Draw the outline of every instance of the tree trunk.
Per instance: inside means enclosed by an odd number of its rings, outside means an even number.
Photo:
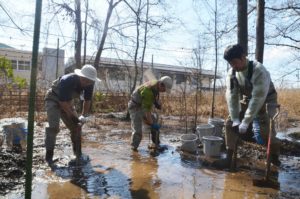
[[[120,1],[114,4],[113,5],[113,0],[110,0],[108,9],[107,14],[103,31],[103,35],[102,33],[100,44],[95,58],[94,65],[97,70],[99,68],[99,64],[101,56],[104,46],[108,31],[109,27],[108,28],[109,23],[112,13],[112,12],[114,8]]]
[[[238,10],[237,8],[238,23],[237,32],[238,42],[244,49],[247,56],[248,53],[248,28],[247,11],[247,4],[248,6],[247,0],[237,0]]]
[[[81,2],[80,0],[76,0],[75,3],[75,19],[76,35],[77,33],[76,37],[77,37],[75,41],[75,58],[76,68],[81,68],[81,51],[82,33],[81,15]]]
[[[255,56],[256,60],[262,63],[263,63],[264,45],[264,13],[265,1],[263,0],[258,0],[257,3],[257,14],[256,31],[256,47]]]
[[[87,44],[86,46],[87,40],[87,20],[89,5],[89,0],[86,0],[86,9],[85,18],[84,25],[85,23],[84,28],[84,50],[83,65],[85,65],[86,61],[86,52]]]
[[[142,55],[141,66],[141,73],[140,84],[142,84],[143,76],[144,65],[144,61],[145,53],[147,45],[147,40],[148,26],[149,10],[149,0],[147,0],[146,13],[145,27],[144,38],[144,43]]]

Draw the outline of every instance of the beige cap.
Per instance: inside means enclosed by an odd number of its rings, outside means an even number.
[[[169,76],[164,76],[160,78],[159,81],[160,82],[164,84],[166,89],[166,92],[170,93],[171,89],[172,89],[173,81]]]

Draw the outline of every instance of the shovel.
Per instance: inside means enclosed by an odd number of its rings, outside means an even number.
[[[271,158],[270,160],[271,150],[271,140],[273,132],[274,126],[274,122],[278,115],[280,111],[280,105],[278,104],[272,103],[270,104],[266,104],[267,112],[268,115],[270,119],[270,126],[268,138],[267,152],[266,169],[264,178],[260,179],[253,179],[253,184],[254,186],[263,187],[268,187],[277,189],[279,188],[279,184],[278,182],[271,179],[270,176],[270,166]],[[273,110],[276,109],[276,113],[272,113],[272,109]]]

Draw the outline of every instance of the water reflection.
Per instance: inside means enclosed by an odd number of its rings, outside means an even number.
[[[115,197],[120,198],[130,198],[130,194],[129,190],[130,182],[129,178],[121,172],[114,168],[108,167],[101,165],[91,165],[91,162],[89,161],[82,166],[76,166],[73,160],[66,166],[57,166],[54,171],[56,175],[64,179],[70,179],[71,184],[81,188],[80,193],[73,187],[69,185],[65,185],[64,191],[66,194],[70,191],[76,190],[77,194],[76,198],[86,198],[86,194],[88,197],[99,198]],[[50,195],[50,198],[57,198],[56,192],[51,189],[57,185],[53,184],[52,186],[48,187],[48,194],[55,194],[52,196]],[[81,193],[83,189],[85,193]]]
[[[158,195],[157,191],[160,187],[160,181],[157,175],[157,171],[158,167],[157,158],[152,156],[148,153],[147,152],[143,154],[142,152],[133,152],[132,156],[131,167],[131,174],[132,180],[131,189],[131,194],[132,198],[154,199],[159,198],[159,193]]]

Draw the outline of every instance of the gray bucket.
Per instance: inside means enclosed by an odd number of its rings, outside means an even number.
[[[198,125],[196,128],[196,132],[198,136],[200,141],[202,142],[202,140],[203,136],[207,136],[214,135],[215,127],[214,125],[210,124],[204,124],[202,125]]]
[[[222,133],[224,125],[224,119],[218,118],[209,118],[208,120],[208,124],[214,125],[215,126],[215,130],[213,135],[221,137],[222,135]]]
[[[221,155],[221,146],[223,142],[223,139],[221,137],[215,136],[204,136],[203,139],[204,146],[203,151],[206,156],[216,157]]]
[[[182,144],[181,146],[181,150],[184,151],[192,153],[195,153],[197,149],[197,140],[198,138],[196,134],[185,134],[181,136],[181,140]]]

